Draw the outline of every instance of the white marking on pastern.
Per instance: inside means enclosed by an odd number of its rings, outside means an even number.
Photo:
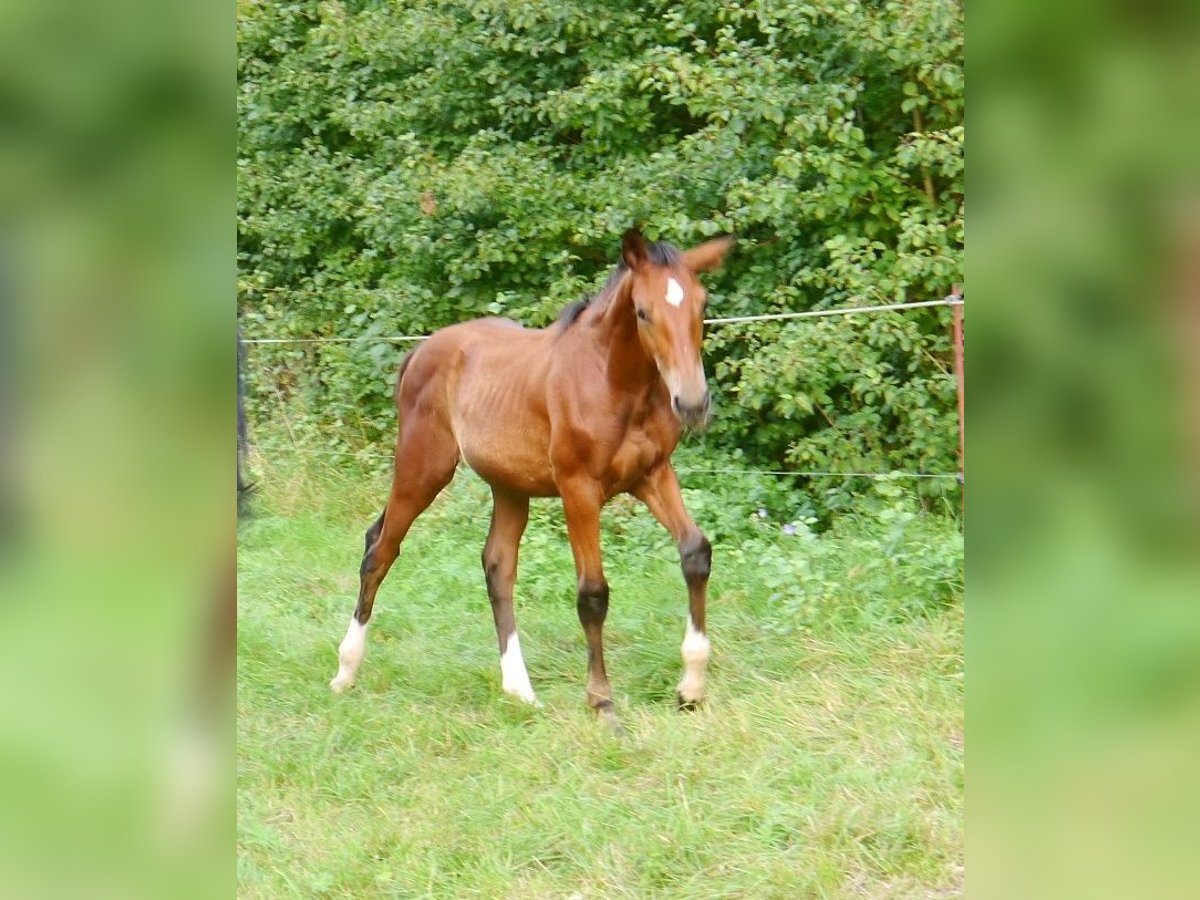
[[[339,647],[339,667],[336,677],[329,683],[333,692],[340,694],[353,684],[359,666],[365,653],[367,626],[358,622],[353,616],[346,633]]]
[[[692,619],[689,614],[685,636],[680,650],[684,661],[684,674],[678,688],[683,701],[692,702],[703,698],[705,686],[705,674],[710,655],[710,643],[705,633],[696,629]]]
[[[503,690],[530,704],[539,705],[530,682],[522,654],[518,634],[514,631],[508,638],[501,659],[502,683]]]

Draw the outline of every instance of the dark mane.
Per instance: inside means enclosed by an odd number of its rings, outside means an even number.
[[[564,330],[570,327],[583,313],[589,307],[590,299],[586,298],[585,299],[572,302],[564,307],[556,321]]]
[[[585,311],[598,301],[602,303],[610,299],[622,277],[628,268],[622,260],[610,273],[601,289],[594,296],[573,302],[564,307],[556,321],[564,332],[579,319]],[[647,244],[647,256],[653,265],[673,268],[681,264],[681,252],[674,246],[665,242]]]

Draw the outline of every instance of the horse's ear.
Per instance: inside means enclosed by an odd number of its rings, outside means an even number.
[[[727,252],[736,239],[733,235],[728,235],[710,240],[684,252],[682,256],[685,265],[694,272],[707,272],[717,268],[721,265]]]
[[[641,269],[646,264],[648,257],[648,250],[643,236],[637,228],[627,230],[623,236],[621,249],[623,261],[628,268],[635,271]]]

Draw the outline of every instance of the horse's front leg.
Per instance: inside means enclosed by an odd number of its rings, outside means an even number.
[[[599,485],[589,479],[580,479],[560,485],[567,528],[577,572],[577,611],[585,636],[588,650],[587,689],[587,704],[604,718],[614,731],[620,731],[613,707],[612,692],[604,664],[603,647],[603,628],[609,604],[609,588],[603,572],[600,543],[600,513],[603,501]]]
[[[711,545],[685,508],[678,480],[671,464],[667,461],[650,472],[631,493],[644,502],[658,521],[669,531],[676,542],[689,595],[689,616],[681,649],[685,671],[677,689],[677,702],[681,709],[692,709],[704,698],[706,673],[710,652],[705,619],[707,585],[711,567]]]

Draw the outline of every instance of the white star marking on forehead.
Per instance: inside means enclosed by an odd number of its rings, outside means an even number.
[[[684,296],[684,292],[680,284],[673,278],[669,278],[667,284],[666,301],[673,306],[680,306]]]

